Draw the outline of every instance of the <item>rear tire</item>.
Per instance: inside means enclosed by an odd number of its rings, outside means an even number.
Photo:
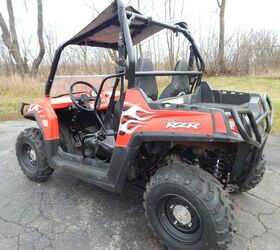
[[[16,146],[16,153],[19,164],[24,174],[31,180],[37,182],[41,182],[46,181],[53,172],[53,170],[48,164],[45,146],[40,129],[36,128],[28,128],[21,132],[17,139]]]
[[[266,163],[264,159],[263,160],[263,156],[256,166],[250,176],[249,175],[245,182],[239,185],[235,184],[233,185],[229,185],[228,191],[231,193],[235,194],[248,191],[254,188],[262,181],[265,171],[266,167]]]
[[[158,170],[148,183],[144,197],[145,214],[153,231],[160,239],[164,245],[171,249],[225,249],[227,245],[232,241],[233,233],[233,220],[232,207],[229,202],[225,192],[215,178],[197,167],[184,164],[175,164],[172,166],[164,167]]]

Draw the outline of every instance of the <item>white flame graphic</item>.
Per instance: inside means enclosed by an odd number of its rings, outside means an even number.
[[[123,133],[129,134],[133,133],[136,129],[147,123],[142,121],[146,121],[155,116],[153,112],[146,111],[146,110],[136,105],[126,102],[125,101],[124,106],[130,106],[130,108],[125,111],[123,111],[122,116],[122,118],[125,117],[131,118],[133,120],[128,120],[125,122],[120,124],[119,132],[125,132]],[[147,114],[149,115],[145,117],[141,117],[137,115],[137,112],[141,112],[145,114]],[[129,130],[128,127],[131,124],[138,124]]]
[[[120,125],[120,132],[125,132],[123,133],[129,134],[133,133],[136,129],[140,127],[144,124],[146,123],[144,122],[132,120],[129,120]],[[134,127],[130,129],[128,129],[128,125],[132,123],[136,124],[140,124],[138,125],[137,125]]]
[[[140,121],[145,121],[155,116],[153,112],[151,112],[147,111],[140,107],[136,105],[130,104],[132,103],[125,102],[124,105],[131,106],[129,109],[123,112],[123,117],[127,116],[131,118],[133,118]],[[141,112],[147,114],[152,114],[149,116],[143,117],[139,117],[137,114],[137,112]]]
[[[43,110],[42,106],[38,104],[33,104],[29,106],[28,111],[29,112],[36,111],[38,114],[42,112]]]

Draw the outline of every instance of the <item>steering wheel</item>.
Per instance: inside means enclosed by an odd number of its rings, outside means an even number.
[[[90,100],[91,101],[95,101],[96,99],[97,93],[98,93],[95,87],[93,87],[90,83],[83,81],[77,81],[73,83],[72,83],[69,90],[69,95],[73,103],[77,108],[82,110],[91,112],[94,111],[94,108],[89,105]],[[86,94],[83,94],[79,96],[75,96],[74,93],[74,87],[78,85],[85,85],[90,88],[95,95],[96,96],[90,96]]]

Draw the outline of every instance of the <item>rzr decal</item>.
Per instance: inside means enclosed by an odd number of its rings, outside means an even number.
[[[146,124],[146,120],[147,121],[155,116],[153,112],[146,111],[146,110],[136,105],[130,104],[132,103],[125,102],[124,105],[124,110],[122,114],[121,122],[119,130],[120,134],[129,134],[133,133],[136,129]]]
[[[173,122],[169,122],[166,127],[167,128],[171,128],[175,129],[178,128],[193,129],[199,129],[199,127],[200,123],[190,122],[182,123],[184,122],[177,122],[171,121]]]

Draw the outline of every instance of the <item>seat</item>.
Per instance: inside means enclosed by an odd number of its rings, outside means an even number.
[[[178,95],[183,92],[188,93],[189,91],[189,84],[190,76],[186,75],[176,75],[172,77],[172,80],[170,84],[164,89],[159,98],[160,99],[168,98],[170,97],[174,97]],[[174,71],[188,71],[188,62],[184,60],[179,60],[176,64]]]
[[[215,98],[212,90],[208,82],[204,81],[201,81],[200,85],[197,87],[195,92],[196,92],[199,97],[199,99],[202,101],[200,102],[211,103],[215,103]]]
[[[158,96],[158,91],[157,87],[156,78],[155,76],[143,76],[139,77],[139,76],[135,78],[135,86],[142,89],[148,97],[152,99],[152,100],[156,100]],[[152,61],[148,58],[146,58],[140,57],[137,62],[136,67],[136,71],[154,71],[154,69]]]
[[[219,103],[218,98],[218,96],[216,101],[216,97],[209,84],[205,81],[201,81],[200,85],[195,89],[194,93],[191,93],[176,97],[182,99],[182,102],[185,104],[192,104],[211,103]],[[170,102],[169,99],[164,99],[160,101],[163,102],[165,101]],[[169,98],[171,99],[171,101],[176,99],[173,98]]]

